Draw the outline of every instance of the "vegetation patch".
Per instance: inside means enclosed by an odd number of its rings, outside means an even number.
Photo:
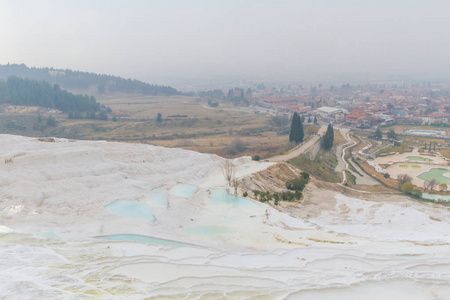
[[[403,164],[398,166],[401,168],[421,168],[421,166],[417,165],[416,165]]]
[[[292,164],[302,170],[321,180],[328,182],[340,182],[340,177],[335,171],[338,162],[334,151],[320,150],[318,154],[314,160],[311,160],[304,155],[301,155],[288,161]]]
[[[279,205],[279,201],[286,201],[290,202],[298,200],[302,198],[303,193],[302,193],[308,182],[310,178],[309,174],[305,172],[301,172],[299,177],[293,179],[286,182],[285,185],[288,191],[271,193],[270,191],[253,190],[253,196],[261,202],[268,202],[273,200],[275,205]]]

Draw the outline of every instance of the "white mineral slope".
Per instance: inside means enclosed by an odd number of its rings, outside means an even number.
[[[138,144],[58,140],[52,142],[10,135],[0,135],[0,283],[0,298],[11,299],[168,299],[446,299],[450,291],[449,211],[420,204],[372,202],[338,195],[331,196],[335,205],[306,220],[294,218],[263,204],[249,201],[215,205],[211,200],[217,188],[226,184],[221,172],[222,158],[179,149],[170,149]],[[105,206],[118,199],[149,207],[155,218],[154,222],[144,218],[123,217],[109,213]],[[118,234],[136,234],[186,243],[192,246],[168,246],[126,241],[117,242],[102,240],[94,237]],[[271,163],[258,163],[242,158],[235,161],[238,177],[266,168]],[[167,195],[168,207],[149,204],[149,193],[156,188],[159,194]],[[192,196],[180,196],[172,192],[173,187],[181,183],[197,187]]]

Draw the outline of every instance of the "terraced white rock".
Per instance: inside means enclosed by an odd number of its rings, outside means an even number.
[[[98,298],[141,299],[146,297],[200,299],[445,299],[450,291],[449,213],[445,208],[428,206],[417,203],[391,203],[363,201],[337,194],[335,207],[307,220],[298,219],[282,213],[264,204],[244,205],[231,202],[210,201],[211,197],[223,194],[213,190],[226,184],[221,172],[222,158],[179,149],[169,149],[139,144],[57,140],[51,142],[16,136],[0,135],[0,283],[0,298],[15,299],[83,299]],[[167,246],[125,241],[117,242],[102,240],[95,237],[119,234],[142,235],[194,245],[190,246]],[[143,217],[133,218],[133,208],[124,216],[109,213],[105,206],[116,200],[124,200],[127,206],[137,203],[148,206],[144,215],[154,214],[154,221]],[[246,159],[234,160],[238,166],[237,175],[242,176],[266,168],[271,163],[257,163]],[[170,192],[173,187],[185,183],[197,187],[191,196]]]

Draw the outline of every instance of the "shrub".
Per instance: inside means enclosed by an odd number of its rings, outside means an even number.
[[[254,161],[260,161],[261,159],[262,158],[258,155],[255,155],[253,158]]]
[[[403,193],[410,194],[411,194],[414,189],[414,187],[412,183],[410,182],[406,182],[401,186],[401,190]]]
[[[387,173],[385,173],[383,174],[384,178],[390,178],[390,175]]]
[[[245,191],[243,194],[244,197],[247,197],[248,195],[247,191],[246,193]]]
[[[299,177],[292,180],[287,181],[286,184],[286,188],[290,190],[297,191],[302,191],[305,187],[309,179],[309,174],[305,172],[302,172]]]
[[[238,138],[237,138],[233,140],[231,145],[227,146],[225,150],[228,155],[235,155],[239,153],[244,151],[246,148],[246,146],[244,142]]]
[[[422,196],[422,191],[419,189],[414,189],[412,192],[413,195],[421,198]]]

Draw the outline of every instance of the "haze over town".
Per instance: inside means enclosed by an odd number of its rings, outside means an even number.
[[[0,37],[2,44],[0,51],[0,64],[24,63],[31,67],[54,67],[110,74],[161,84],[197,83],[208,81],[213,83],[225,80],[257,80],[316,82],[363,82],[381,80],[427,80],[438,81],[450,79],[450,59],[447,53],[450,46],[450,40],[446,37],[450,22],[450,3],[444,0],[422,1],[413,0],[393,1],[332,1],[328,0],[310,1],[181,1],[68,1],[8,1],[0,2]]]
[[[0,232],[0,299],[331,299],[400,300],[447,299],[450,294],[450,63],[449,47],[450,9],[449,1],[325,0],[242,0],[128,1],[6,0],[0,2]]]

